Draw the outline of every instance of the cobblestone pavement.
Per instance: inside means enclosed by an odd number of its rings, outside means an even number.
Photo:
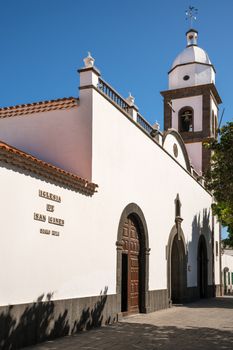
[[[32,347],[24,348],[34,350],[58,350],[62,349],[73,350],[103,350],[107,349],[118,350],[155,350],[159,349],[166,350],[170,349],[179,350],[199,349],[212,350],[233,349],[233,297],[222,297],[214,299],[204,300],[182,306],[175,306],[170,309],[158,311],[148,314],[140,314],[124,318],[122,322],[93,330],[79,333],[79,334],[48,342]]]

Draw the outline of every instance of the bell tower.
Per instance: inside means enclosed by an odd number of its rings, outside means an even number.
[[[198,46],[198,32],[194,29],[189,29],[186,34],[186,48],[176,57],[168,74],[168,90],[160,92],[164,99],[164,129],[174,128],[180,133],[185,143],[191,163],[198,174],[200,175],[206,171],[209,165],[211,153],[201,144],[208,138],[212,137],[217,138],[218,118],[218,106],[222,102],[215,85],[215,69],[206,52]]]

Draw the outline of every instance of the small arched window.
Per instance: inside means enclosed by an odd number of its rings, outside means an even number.
[[[179,116],[179,131],[182,132],[192,132],[193,130],[193,109],[190,107],[186,107],[181,110],[180,109]]]

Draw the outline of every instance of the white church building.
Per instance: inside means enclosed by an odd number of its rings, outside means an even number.
[[[221,264],[222,266],[221,271],[222,269],[222,285],[223,291],[225,295],[233,295],[233,250],[228,248],[224,248],[222,254]]]
[[[79,70],[80,78],[79,96],[10,107],[0,108],[0,193],[1,199],[0,268],[0,349],[13,349],[114,321],[126,315],[139,312],[146,313],[201,298],[212,297],[221,294],[220,243],[220,226],[211,211],[212,197],[205,187],[202,175],[209,163],[211,152],[203,147],[202,142],[209,137],[216,137],[218,106],[221,102],[215,83],[215,69],[205,51],[197,46],[198,32],[190,29],[186,34],[187,46],[175,59],[168,74],[168,90],[161,92],[164,99],[164,132],[160,131],[157,124],[151,126],[139,112],[132,95],[125,99],[104,80],[90,55],[84,60],[84,67]]]

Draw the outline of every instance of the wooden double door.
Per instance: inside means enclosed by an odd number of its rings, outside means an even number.
[[[140,295],[140,241],[138,224],[137,223],[133,216],[129,216],[126,220],[123,227],[123,235],[122,240],[123,240],[122,263],[122,273],[121,304],[121,311],[126,314],[137,313],[139,312]]]

